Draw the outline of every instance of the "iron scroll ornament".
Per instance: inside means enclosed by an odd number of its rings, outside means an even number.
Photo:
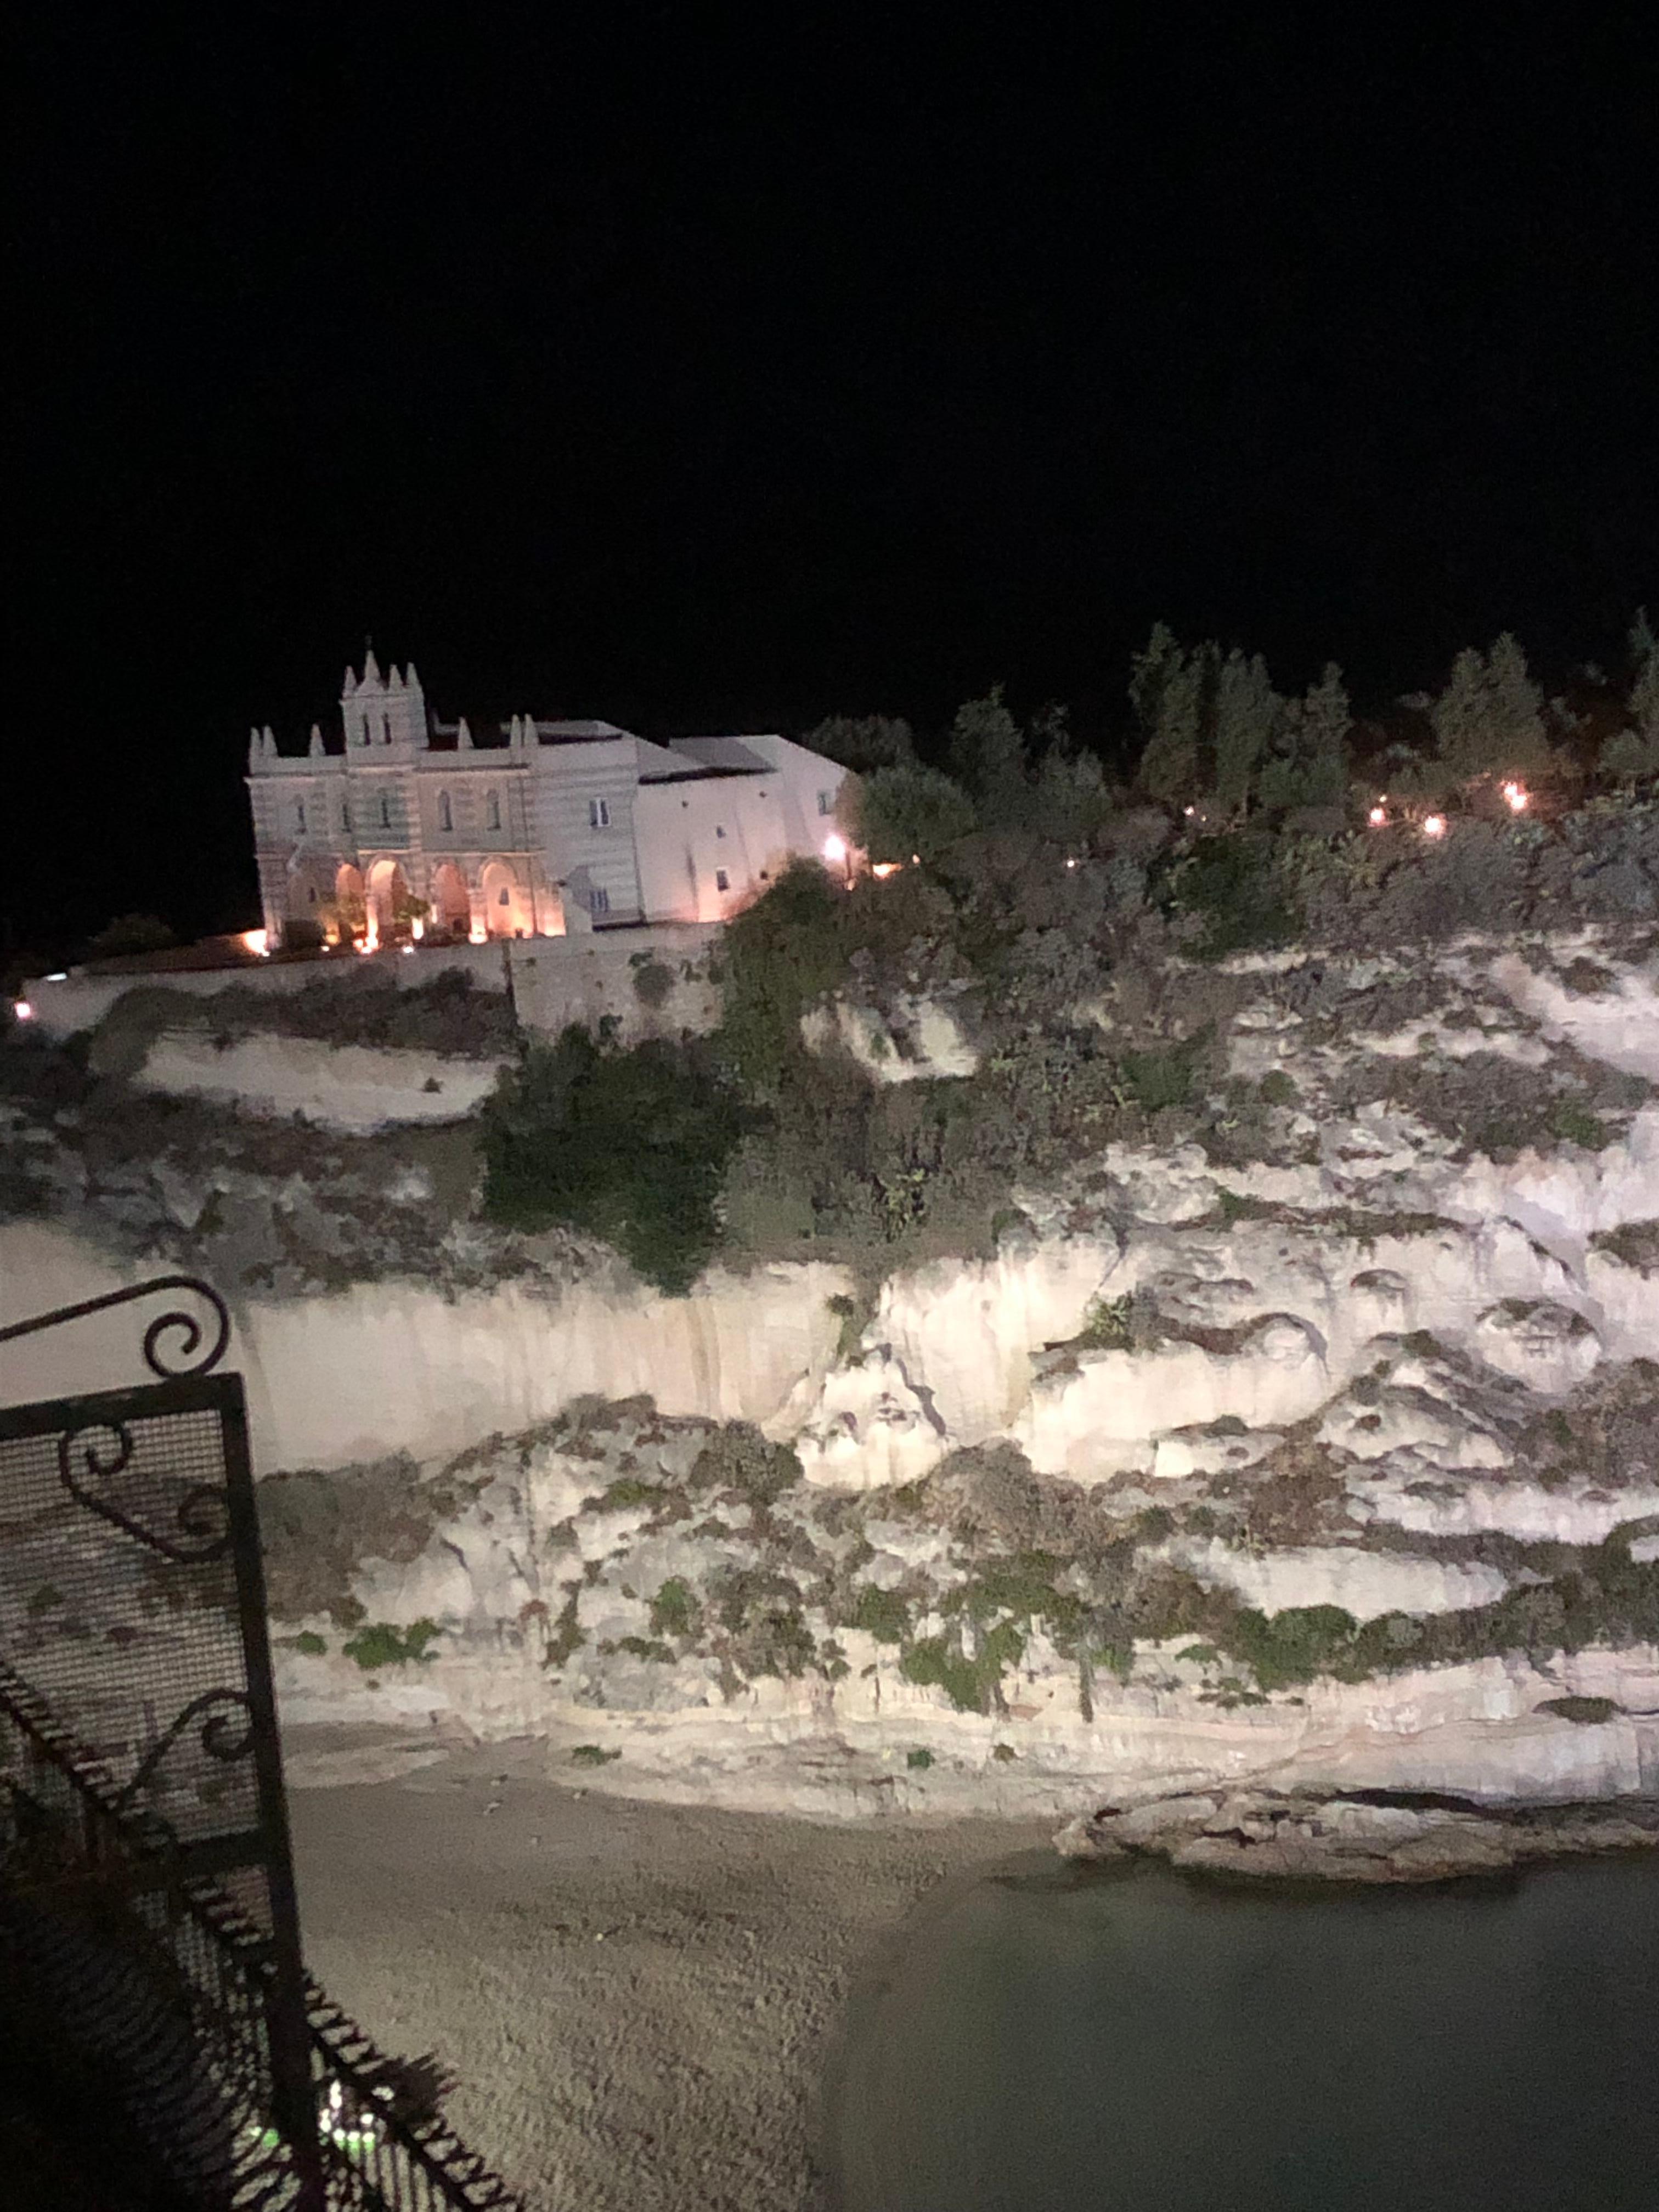
[[[66,1491],[89,1510],[175,1565],[201,1565],[222,1556],[231,1548],[232,1531],[228,1492],[211,1484],[194,1484],[178,1498],[173,1515],[176,1535],[140,1523],[88,1486],[91,1481],[107,1481],[128,1468],[135,1449],[131,1433],[124,1423],[107,1419],[71,1430],[58,1437],[57,1450],[59,1480]],[[114,1452],[103,1455],[95,1439],[101,1435],[116,1439]],[[83,1465],[76,1468],[77,1450]]]
[[[184,1708],[149,1752],[116,1799],[116,1810],[124,1810],[139,1797],[173,1746],[198,1719],[202,1721],[198,1739],[204,1753],[228,1765],[248,1757],[253,1749],[255,1730],[251,1702],[245,1691],[221,1688],[202,1693]]]
[[[217,1365],[228,1346],[231,1324],[228,1310],[221,1295],[201,1279],[173,1273],[43,1314],[0,1328],[0,1344],[64,1325],[94,1314],[171,1291],[186,1291],[204,1302],[214,1316],[211,1338],[201,1350],[208,1334],[201,1318],[185,1307],[175,1307],[155,1316],[146,1328],[143,1340],[143,1358],[151,1373],[164,1380],[204,1376]],[[163,1340],[175,1333],[183,1340],[175,1356]]]

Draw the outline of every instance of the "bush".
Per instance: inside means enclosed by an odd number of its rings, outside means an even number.
[[[956,782],[940,771],[914,762],[878,769],[847,793],[844,823],[851,839],[875,860],[909,861],[914,854],[931,861],[975,827],[974,803]]]
[[[728,924],[725,939],[724,1012],[719,1045],[736,1073],[763,1095],[775,1095],[790,1061],[802,1052],[799,1025],[802,1013],[842,981],[848,961],[839,903],[847,898],[815,861],[791,865],[767,894]]]
[[[633,988],[641,1004],[650,1010],[658,1009],[665,1004],[673,988],[674,979],[672,969],[661,962],[647,958],[634,968]]]
[[[167,949],[178,943],[174,933],[164,921],[152,915],[134,913],[115,917],[87,942],[86,957],[93,961],[134,957]]]
[[[666,1579],[650,1601],[650,1622],[654,1636],[689,1638],[696,1635],[702,1623],[702,1608],[688,1583],[681,1577]]]
[[[727,1162],[747,1123],[744,1111],[704,1048],[650,1039],[628,1051],[598,1042],[573,1025],[553,1044],[531,1043],[515,1066],[504,1071],[481,1115],[480,1142],[485,1165],[483,1211],[502,1225],[533,1231],[560,1224],[603,1238],[621,1250],[643,1278],[672,1296],[687,1292],[720,1242],[717,1202]]]
[[[1176,909],[1200,920],[1204,927],[1196,948],[1201,958],[1219,958],[1237,951],[1278,946],[1292,940],[1300,925],[1274,865],[1273,848],[1266,839],[1245,835],[1202,836],[1170,872],[1168,890]]]
[[[441,1632],[437,1624],[424,1617],[402,1631],[393,1624],[380,1622],[367,1625],[343,1644],[343,1651],[365,1671],[417,1662],[428,1659],[427,1646]]]
[[[847,1624],[870,1634],[878,1643],[900,1644],[909,1632],[909,1607],[896,1592],[867,1584],[861,1586]]]

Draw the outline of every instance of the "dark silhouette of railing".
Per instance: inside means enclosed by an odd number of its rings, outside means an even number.
[[[216,1292],[184,1277],[169,1277],[0,1329],[2,1344],[167,1291],[204,1301],[216,1328],[176,1304],[145,1330],[143,1359],[161,1381],[137,1389],[0,1409],[0,2067],[78,2115],[113,2211],[157,2212],[519,2212],[519,2201],[452,2132],[436,2108],[446,2083],[434,2062],[391,2060],[303,1972],[266,1632],[263,1579],[240,1377],[210,1374],[228,1341],[228,1317]]]

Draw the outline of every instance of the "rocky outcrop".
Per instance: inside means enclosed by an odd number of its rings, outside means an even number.
[[[1586,994],[1537,946],[1517,979],[1511,949],[1470,945],[1420,960],[1273,956],[1192,978],[1225,1013],[1226,1085],[1197,1113],[1106,1143],[1011,1200],[973,1254],[872,1270],[789,1261],[710,1271],[686,1298],[658,1297],[591,1243],[508,1238],[477,1221],[466,1131],[330,1138],[172,1100],[142,1143],[76,1098],[11,1109],[6,1168],[34,1210],[0,1228],[0,1317],[83,1297],[191,1255],[231,1297],[269,1504],[285,1705],[294,1720],[549,1736],[611,1752],[635,1785],[845,1812],[885,1805],[1049,1809],[1205,1790],[1410,1790],[1553,1802],[1659,1794],[1659,1108],[1638,1066],[1653,954],[1600,959],[1613,986]],[[0,1367],[0,1395],[87,1388],[97,1347],[83,1337]],[[1128,989],[1114,979],[1086,1018],[1109,1035]],[[1624,1024],[1567,1018],[1584,997],[1617,1001]],[[418,1655],[385,1638],[352,1645],[362,1625],[423,1633]]]
[[[1422,1883],[1498,1872],[1546,1860],[1659,1847],[1659,1797],[1526,1808],[1495,1807],[1464,1799],[1375,1792],[1343,1796],[1246,1790],[1183,1795],[1122,1810],[1109,1806],[1068,1822],[1054,1838],[1058,1853],[1069,1860],[1097,1863],[1153,1855],[1188,1871],[1263,1878],[1379,1883]]]

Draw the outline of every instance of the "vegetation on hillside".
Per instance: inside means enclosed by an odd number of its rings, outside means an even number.
[[[722,1246],[734,1260],[818,1254],[875,1279],[900,1259],[989,1247],[1016,1182],[1050,1177],[1113,1139],[1173,1144],[1194,1139],[1224,1158],[1272,1128],[1273,1098],[1243,1097],[1222,1074],[1220,1038],[1239,994],[1216,963],[1310,939],[1350,951],[1579,921],[1630,921],[1659,916],[1659,795],[1640,783],[1659,761],[1659,647],[1638,622],[1628,696],[1595,765],[1573,710],[1543,697],[1514,638],[1459,654],[1441,691],[1404,702],[1415,735],[1374,761],[1388,787],[1356,780],[1356,728],[1340,670],[1329,665],[1303,695],[1280,695],[1261,659],[1206,642],[1188,648],[1160,625],[1133,663],[1128,694],[1143,744],[1133,787],[1116,789],[1052,704],[1020,724],[999,687],[962,707],[932,763],[906,723],[878,716],[835,718],[811,739],[852,767],[837,826],[883,872],[799,862],[728,927],[719,958],[724,1026],[706,1045],[655,1043],[630,1051],[571,1036],[527,1054],[484,1117],[487,1213],[525,1228],[557,1222],[611,1238],[663,1288],[683,1288]],[[803,1018],[838,1005],[860,1012],[867,1054],[914,1053],[906,1007],[946,1006],[979,1062],[973,1074],[881,1083],[832,1027],[806,1040]],[[1540,1139],[1598,1141],[1601,1101],[1539,1092]],[[1109,1034],[1086,1010],[1111,993]]]
[[[675,1294],[689,1289],[719,1241],[718,1206],[725,1164],[746,1125],[744,1102],[710,1054],[696,1044],[650,1040],[625,1050],[573,1024],[553,1042],[530,1042],[483,1108],[480,1139],[485,1169],[483,1212],[495,1223],[530,1232],[562,1224],[613,1243],[647,1279]]]

